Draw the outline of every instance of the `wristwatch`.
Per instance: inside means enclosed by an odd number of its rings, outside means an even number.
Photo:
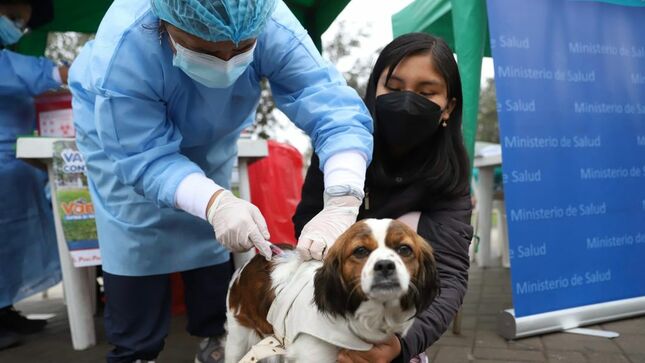
[[[360,201],[362,201],[365,195],[364,191],[353,186],[349,185],[332,185],[334,186],[327,187],[324,191],[323,197],[325,205],[330,197],[335,197],[348,196],[352,196],[356,197]]]

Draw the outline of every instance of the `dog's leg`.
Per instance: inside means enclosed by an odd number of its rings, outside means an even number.
[[[339,348],[335,346],[307,334],[300,334],[297,338],[287,349],[287,358],[289,362],[325,363],[333,363],[337,361],[337,357],[339,352]]]
[[[225,363],[238,363],[241,358],[251,349],[251,347],[259,342],[261,338],[255,331],[239,324],[230,310],[227,314],[227,335],[225,349]]]

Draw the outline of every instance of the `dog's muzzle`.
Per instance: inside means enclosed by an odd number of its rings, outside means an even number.
[[[377,261],[374,265],[374,276],[371,288],[372,290],[377,289],[386,289],[388,290],[400,288],[400,283],[398,277],[396,273],[396,266],[394,262],[387,259]]]

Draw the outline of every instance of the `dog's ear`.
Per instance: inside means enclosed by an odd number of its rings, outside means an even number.
[[[419,265],[419,269],[416,276],[412,276],[412,282],[416,288],[409,289],[409,292],[402,298],[401,305],[405,310],[414,305],[418,313],[428,308],[434,300],[440,293],[440,283],[432,248],[428,242],[420,236],[415,234],[415,242],[420,248],[420,253],[418,257]]]
[[[323,265],[316,273],[314,279],[314,302],[317,306],[320,312],[343,317],[349,314],[353,314],[365,299],[361,289],[355,284],[360,284],[360,279],[357,281],[348,281],[343,275],[344,260],[343,255],[344,250],[357,236],[361,236],[367,233],[371,233],[364,222],[357,222],[340,235],[334,244],[329,248],[328,253],[323,260]]]
[[[348,292],[341,275],[341,264],[339,256],[335,256],[327,255],[322,266],[317,271],[314,278],[314,301],[320,312],[336,316],[344,316],[347,310],[346,303],[348,299]]]

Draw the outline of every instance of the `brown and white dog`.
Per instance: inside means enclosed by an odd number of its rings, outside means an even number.
[[[234,275],[229,291],[227,320],[226,363],[236,363],[263,337],[274,335],[285,345],[289,362],[335,362],[340,349],[369,350],[372,344],[384,342],[395,334],[404,334],[411,325],[416,314],[426,308],[439,293],[439,283],[431,247],[425,240],[402,222],[389,219],[367,219],[356,223],[343,233],[330,249],[323,262],[317,261],[303,262],[295,251],[288,251],[268,262],[261,256],[256,256]]]

